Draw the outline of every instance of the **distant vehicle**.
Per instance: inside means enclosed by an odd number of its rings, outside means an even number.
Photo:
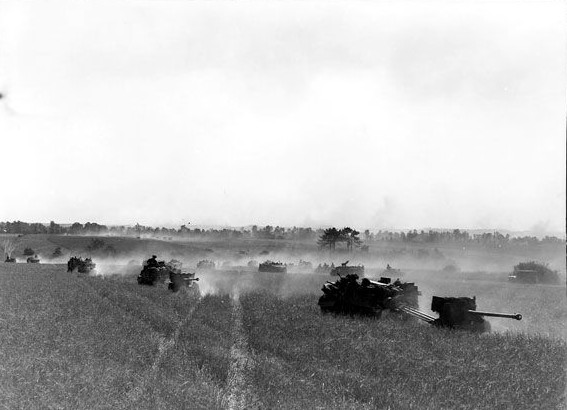
[[[15,263],[16,261],[16,259],[7,255],[5,261],[5,263]]]
[[[258,271],[261,272],[270,272],[283,273],[287,273],[287,266],[284,264],[280,262],[275,262],[268,260],[258,265],[259,266]]]
[[[35,255],[27,258],[26,262],[29,263],[39,263],[40,261],[39,257],[36,255]]]
[[[346,261],[339,266],[333,268],[330,272],[330,276],[338,276],[345,277],[348,275],[358,275],[359,278],[364,276],[364,265],[352,266],[346,266],[350,261]]]
[[[400,277],[404,275],[404,271],[403,273],[400,269],[392,268],[388,263],[386,267],[386,269],[381,273],[384,275],[386,275],[392,277]]]
[[[558,272],[552,270],[545,264],[529,261],[531,262],[522,262],[515,266],[513,272],[509,275],[508,280],[515,283],[534,284],[542,283],[555,284],[560,282]]]
[[[166,281],[168,289],[175,292],[185,288],[191,288],[195,293],[199,293],[199,287],[195,282],[200,279],[195,277],[195,273],[184,272],[181,270],[182,266],[181,262],[174,259],[166,263],[165,261],[157,261],[157,257],[153,254],[152,258],[148,259],[145,263],[142,270],[138,276],[137,280],[140,285],[154,286],[161,283],[165,285]]]
[[[215,265],[214,261],[210,260],[201,260],[196,264],[197,269],[206,270],[213,270],[215,269]]]
[[[80,273],[89,273],[95,269],[96,265],[91,258],[87,258],[84,260],[80,257],[73,256],[67,263],[68,270],[66,271],[71,272],[76,269]]]

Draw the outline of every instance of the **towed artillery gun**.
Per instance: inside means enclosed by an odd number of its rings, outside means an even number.
[[[89,273],[96,268],[96,264],[92,260],[92,259],[87,257],[84,261],[81,257],[72,256],[67,263],[67,268],[68,266],[67,272],[73,272],[76,268],[79,273]]]
[[[483,318],[488,317],[494,317],[509,318],[518,320],[522,320],[522,315],[517,313],[512,314],[506,313],[485,312],[476,310],[476,297],[471,298],[467,297],[445,297],[433,296],[432,301],[431,310],[439,314],[438,318],[433,317],[408,305],[401,304],[397,307],[402,312],[436,326],[445,327],[458,330],[465,330],[477,332],[490,332],[490,323]]]
[[[145,263],[142,270],[138,276],[137,280],[138,284],[143,285],[153,286],[160,283],[165,284],[168,280],[168,289],[174,292],[176,292],[183,288],[188,288],[193,287],[193,282],[199,281],[199,278],[195,278],[195,273],[183,272],[181,269],[182,263],[176,260],[172,260],[169,262],[161,261],[157,261],[155,255]]]
[[[379,317],[385,309],[395,312],[399,311],[398,305],[418,308],[418,297],[420,293],[415,283],[407,282],[403,283],[398,280],[392,283],[390,278],[381,278],[379,282],[365,278],[360,281],[358,274],[349,274],[333,282],[327,281],[322,288],[323,293],[318,302],[322,312],[369,315]]]

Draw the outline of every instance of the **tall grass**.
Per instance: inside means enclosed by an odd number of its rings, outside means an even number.
[[[167,408],[221,408],[228,365],[226,329],[230,329],[230,307],[225,298],[210,296],[201,302],[183,293],[173,295],[165,289],[143,287],[119,280],[82,277],[66,273],[63,265],[2,264],[0,270],[0,408],[127,408],[154,409],[163,405]],[[164,344],[170,348],[160,350]]]
[[[228,407],[230,351],[234,343],[231,291],[240,287],[244,330],[253,366],[246,368],[247,390],[254,392],[257,406],[268,409],[325,408],[352,409],[553,409],[565,407],[565,370],[567,346],[559,334],[541,330],[560,327],[565,316],[558,287],[495,287],[493,283],[455,283],[453,289],[440,282],[432,285],[441,296],[452,290],[464,296],[477,295],[479,308],[501,310],[505,307],[522,312],[527,321],[524,331],[480,335],[434,328],[424,323],[386,315],[380,320],[322,315],[317,307],[318,289],[325,278],[314,275],[284,276],[220,273],[209,281],[211,285],[224,283],[223,291],[199,298],[190,293],[171,294],[163,287],[140,287],[132,276],[90,277],[67,273],[65,265],[0,264],[0,408],[222,409]]]
[[[566,343],[561,341],[535,336],[504,334],[481,335],[433,328],[426,324],[394,317],[386,317],[380,321],[320,314],[311,297],[307,296],[285,299],[277,298],[267,293],[253,293],[242,298],[250,345],[256,356],[257,363],[254,380],[267,408],[299,408],[303,407],[350,408],[435,409],[446,408],[493,409],[497,408],[532,409],[554,409],[564,405]]]

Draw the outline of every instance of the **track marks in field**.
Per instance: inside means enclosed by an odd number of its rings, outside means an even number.
[[[247,338],[243,328],[243,315],[238,290],[232,296],[232,310],[233,326],[232,330],[233,344],[230,350],[230,365],[228,377],[228,409],[232,410],[255,409],[260,408],[260,403],[254,392],[249,380],[249,376],[254,366],[254,362],[249,352]]]
[[[150,368],[135,387],[131,390],[128,396],[128,401],[133,404],[137,402],[142,396],[149,386],[155,385],[156,380],[161,363],[166,353],[176,345],[179,339],[182,328],[188,323],[197,305],[195,303],[190,309],[186,316],[179,322],[170,337],[159,336],[157,343],[158,347],[158,351],[154,360]],[[165,409],[164,405],[159,401],[159,397],[156,395],[156,409]]]

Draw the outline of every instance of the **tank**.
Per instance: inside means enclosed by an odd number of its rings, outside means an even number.
[[[182,269],[182,264],[180,261],[173,259],[167,263],[164,261],[157,261],[155,255],[145,263],[142,270],[137,278],[138,284],[143,285],[154,286],[158,284],[167,284],[168,289],[175,292],[185,288],[193,288],[198,291],[198,287],[193,283],[199,280],[195,277],[195,273],[183,272]]]
[[[400,277],[404,275],[404,272],[403,272],[399,269],[391,267],[388,263],[386,267],[382,273],[391,277]]]
[[[143,285],[153,286],[159,283],[164,283],[169,277],[170,271],[172,271],[171,267],[167,265],[165,261],[159,261],[152,264],[149,259],[144,265],[137,279],[138,284]]]
[[[280,262],[275,262],[268,260],[264,262],[259,264],[258,271],[261,272],[265,272],[286,273],[287,271],[287,266],[284,264]]]
[[[70,272],[74,271],[76,268],[79,273],[89,273],[95,269],[96,265],[91,258],[85,258],[84,260],[80,257],[73,256],[67,263],[67,267],[68,267],[67,271]]]
[[[444,327],[457,330],[464,330],[476,332],[490,332],[490,324],[484,317],[494,317],[509,318],[518,320],[522,320],[522,315],[517,313],[512,314],[480,311],[476,311],[476,297],[445,297],[433,296],[431,306],[431,310],[439,314],[439,318],[436,318],[409,306],[399,306],[400,310],[410,315],[427,322],[435,326]]]
[[[389,310],[393,312],[399,312],[398,305],[418,307],[418,297],[420,293],[417,286],[413,283],[403,283],[398,280],[392,283],[390,278],[381,278],[379,282],[365,278],[360,280],[358,274],[349,274],[341,277],[336,282],[327,281],[322,288],[323,294],[319,299],[318,304],[323,312],[329,312],[345,314],[356,314],[380,317],[384,310]]]
[[[546,283],[549,284],[558,284],[560,281],[558,272],[549,268],[547,264],[531,261],[529,262],[523,262],[514,266],[513,272],[509,275],[508,280],[515,283],[530,284]]]
[[[206,270],[213,270],[215,269],[215,265],[214,261],[210,260],[202,260],[197,263],[197,269]]]
[[[27,258],[26,261],[28,263],[39,263],[40,261],[39,257],[36,255],[35,255]]]
[[[345,277],[350,274],[355,274],[360,277],[364,276],[364,265],[352,266],[347,266],[350,261],[345,262],[340,265],[342,266],[333,267],[330,272],[330,276],[340,276]]]
[[[3,262],[8,263],[15,263],[16,261],[16,259],[7,255],[5,261]]]
[[[69,272],[76,270],[81,273],[88,273],[93,270],[96,266],[96,264],[92,262],[92,258],[86,258],[84,261],[81,257],[77,257],[73,256],[67,263],[68,271]]]

